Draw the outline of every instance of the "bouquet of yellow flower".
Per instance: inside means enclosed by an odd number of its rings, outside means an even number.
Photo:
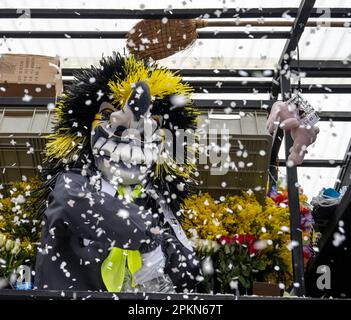
[[[36,214],[34,207],[36,199],[32,192],[41,185],[38,179],[33,178],[28,181],[17,182],[13,183],[0,194],[0,278],[8,278],[14,270],[15,270],[21,265],[32,265],[34,262],[38,243],[40,239],[40,231],[41,225],[40,221],[35,218]]]
[[[223,201],[214,200],[208,193],[200,195],[195,195],[185,200],[182,209],[182,225],[192,240],[200,258],[208,263],[208,257],[212,258],[213,270],[216,270],[215,279],[220,282],[220,292],[227,292],[233,290],[233,285],[238,283],[245,288],[250,288],[254,280],[278,282],[290,284],[292,276],[292,270],[291,253],[288,246],[290,242],[289,213],[288,209],[277,205],[273,200],[267,197],[265,206],[260,205],[253,195],[246,194],[226,196]],[[217,242],[217,246],[212,243]]]

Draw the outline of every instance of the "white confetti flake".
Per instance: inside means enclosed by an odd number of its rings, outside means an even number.
[[[26,94],[22,97],[22,101],[26,102],[30,102],[32,100],[32,96],[31,96],[27,94]]]
[[[154,227],[150,228],[150,232],[156,235],[161,234],[161,230],[159,226]]]
[[[218,9],[213,13],[218,17],[216,18],[220,18],[220,17],[222,13],[222,11]]]
[[[333,240],[332,242],[333,246],[337,247],[341,245],[345,240],[346,239],[345,235],[342,234],[338,232],[335,232],[333,235]]]
[[[287,246],[288,250],[290,251],[294,250],[292,249],[299,246],[299,243],[297,241],[293,240],[292,242],[291,240]]]
[[[96,93],[98,97],[97,100],[98,101],[101,99],[104,94],[101,89]]]
[[[286,166],[290,168],[294,166],[294,162],[292,160],[288,160],[286,163]]]
[[[243,77],[248,77],[249,75],[247,71],[243,70],[240,70],[239,69],[238,74]]]
[[[212,275],[214,272],[213,262],[211,258],[212,257],[207,257],[203,260],[202,264],[202,268],[204,275]]]
[[[117,213],[117,217],[118,216],[123,219],[127,219],[129,217],[129,213],[128,211],[124,209],[120,209]]]
[[[234,280],[232,280],[229,284],[230,288],[233,290],[237,290],[238,288],[238,281]]]
[[[267,248],[268,241],[263,240],[259,240],[254,243],[254,248],[257,250],[263,250]]]
[[[181,106],[185,105],[189,102],[189,98],[187,98],[187,97],[183,95],[178,95],[178,94],[176,95],[172,95],[170,99],[170,103],[171,101],[172,105],[177,106]]]
[[[183,191],[184,191],[185,184],[181,182],[182,183],[177,184],[177,189],[182,192]]]
[[[228,107],[224,109],[224,111],[226,114],[230,114],[232,112],[232,108],[230,107]]]
[[[70,200],[66,203],[71,207],[74,207],[75,201],[74,200]]]

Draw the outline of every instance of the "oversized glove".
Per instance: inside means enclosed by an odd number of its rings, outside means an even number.
[[[272,134],[278,126],[285,131],[289,131],[294,142],[292,147],[289,151],[290,153],[287,161],[291,161],[294,165],[298,165],[302,163],[305,155],[307,152],[307,147],[311,144],[315,142],[317,135],[320,131],[318,127],[314,126],[310,127],[306,127],[300,120],[297,109],[295,105],[291,105],[281,101],[278,101],[273,104],[270,115],[269,115],[266,126],[269,132]]]

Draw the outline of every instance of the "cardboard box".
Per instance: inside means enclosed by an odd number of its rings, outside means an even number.
[[[39,55],[15,54],[2,54],[0,57],[0,96],[5,97],[22,97],[30,100],[30,97],[55,97],[61,94],[63,89],[62,75],[60,67],[60,62],[59,58]]]

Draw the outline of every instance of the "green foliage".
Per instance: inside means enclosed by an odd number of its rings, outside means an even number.
[[[232,291],[231,283],[237,281],[245,288],[251,288],[253,280],[256,280],[256,276],[258,272],[264,270],[266,266],[265,262],[260,258],[259,254],[249,253],[249,249],[248,246],[235,242],[234,243],[222,245],[213,257],[215,263],[217,279],[220,283],[221,292],[228,292]]]
[[[0,277],[7,277],[19,266],[23,264],[30,265],[34,263],[37,250],[37,246],[40,239],[40,233],[41,225],[40,221],[36,219],[36,213],[34,205],[36,201],[35,191],[40,187],[39,179],[33,178],[28,181],[14,182],[7,188],[0,193]]]

